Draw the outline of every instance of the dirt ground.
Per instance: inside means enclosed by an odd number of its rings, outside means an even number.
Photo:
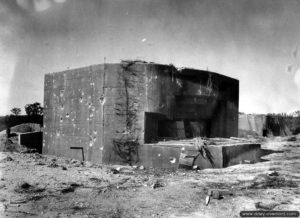
[[[174,172],[150,169],[146,169],[142,167],[93,165],[92,163],[79,161],[34,153],[6,152],[0,152],[0,217],[115,217],[203,217],[240,217],[240,210],[299,210],[300,206],[300,140],[289,141],[286,137],[264,139],[262,147],[279,151],[265,157],[267,161],[254,164],[241,164],[222,169],[190,170],[179,170]],[[206,206],[206,198],[210,192],[210,202]]]

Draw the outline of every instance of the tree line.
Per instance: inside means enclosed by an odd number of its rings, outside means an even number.
[[[31,116],[39,115],[43,115],[43,108],[40,103],[36,102],[31,104],[26,104],[24,108],[25,110],[26,115]],[[15,107],[10,110],[11,114],[11,115],[15,116],[19,116],[20,115],[22,110],[20,109],[22,108],[20,108]]]

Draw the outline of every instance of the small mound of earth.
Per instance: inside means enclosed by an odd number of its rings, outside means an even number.
[[[42,192],[46,189],[42,188],[40,188],[23,181],[21,182],[20,182],[15,186],[14,191],[18,193],[33,193]]]
[[[282,176],[280,176],[276,171],[275,173],[269,174],[260,174],[255,177],[252,182],[252,183],[249,188],[258,189],[273,188],[273,189],[285,187],[290,187],[294,188],[298,187],[297,183],[291,180],[287,180]]]
[[[41,129],[40,125],[38,124],[30,123],[27,123],[23,124],[17,125],[13,127],[11,127],[11,132],[25,133],[29,132],[33,132],[40,131]]]

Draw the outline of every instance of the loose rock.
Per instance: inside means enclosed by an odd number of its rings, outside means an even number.
[[[57,168],[58,166],[59,165],[55,162],[52,162],[47,166],[53,168]]]
[[[154,189],[158,188],[163,187],[166,185],[163,181],[164,180],[158,179],[153,183],[152,188]]]
[[[270,203],[256,202],[255,205],[256,208],[259,209],[269,210],[273,210],[278,204],[274,203]]]

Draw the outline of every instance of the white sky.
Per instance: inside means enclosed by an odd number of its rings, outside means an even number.
[[[300,43],[300,3],[296,0],[190,0],[186,1],[178,0],[165,0],[161,1],[149,0],[84,0],[0,0],[0,115],[6,115],[12,107],[21,107],[24,113],[24,104],[43,101],[43,78],[46,73],[95,64],[103,63],[105,56],[107,62],[118,62],[122,59],[133,59],[137,58],[164,64],[173,64],[179,67],[190,67],[200,69],[205,69],[236,78],[240,80],[240,111],[251,113],[284,112],[289,112],[300,108],[300,58],[298,50]]]

